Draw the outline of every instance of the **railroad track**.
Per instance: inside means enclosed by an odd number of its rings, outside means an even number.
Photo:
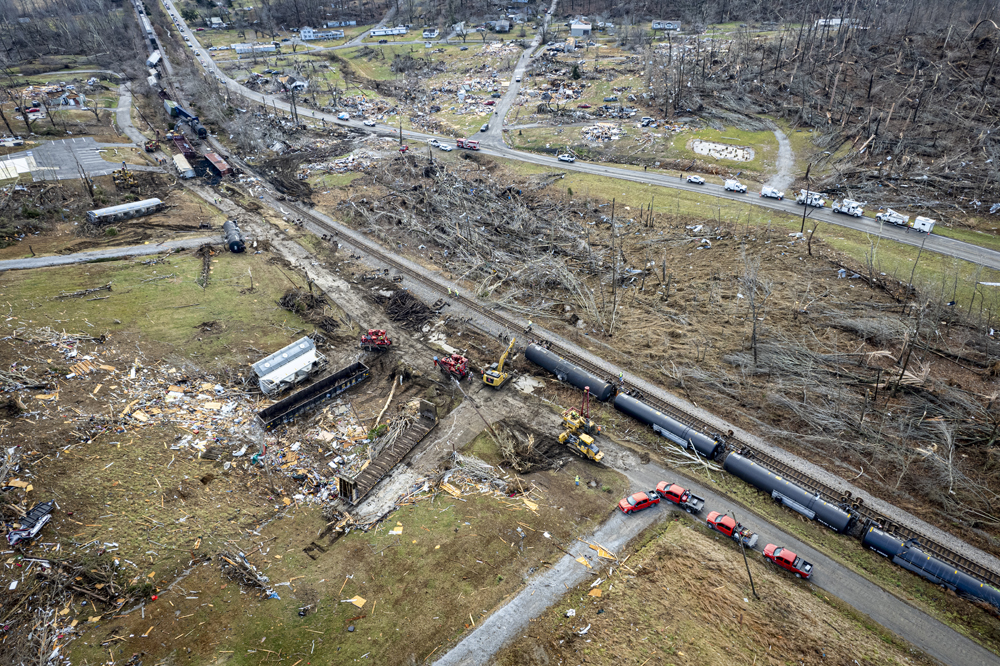
[[[812,477],[733,435],[725,437],[728,450],[743,450],[764,466],[798,484],[808,491],[819,495],[822,499],[835,504],[847,503],[852,505],[852,512],[858,515],[858,524],[864,526],[871,520],[904,540],[917,539],[925,551],[960,570],[1000,589],[1000,574],[974,562],[928,536],[896,523],[892,518],[864,505],[862,498],[852,498],[850,491],[840,491]],[[412,269],[383,250],[375,242],[349,237],[344,241],[364,247],[366,252],[407,277],[435,290],[448,292],[451,286]],[[642,393],[642,400],[684,424],[709,434],[716,429],[698,417],[656,397],[648,395],[638,387],[626,382],[625,386]],[[513,318],[483,307],[476,302],[460,295],[451,295],[453,299],[480,316],[508,329],[521,330],[521,324]],[[553,341],[550,348],[599,377],[613,377],[614,373],[581,357]],[[282,202],[284,206],[339,237],[339,230],[312,213],[298,206]]]

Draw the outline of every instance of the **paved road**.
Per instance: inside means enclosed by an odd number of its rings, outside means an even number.
[[[802,208],[791,199],[779,200],[759,198],[752,193],[742,194],[727,192],[721,185],[709,184],[698,186],[668,174],[634,170],[597,163],[576,162],[572,164],[561,163],[554,157],[532,154],[506,148],[497,136],[501,129],[499,121],[491,121],[491,128],[484,138],[485,146],[481,151],[486,154],[530,163],[562,171],[574,171],[705,194],[724,199],[756,205],[794,215],[802,215]],[[827,209],[808,209],[807,218],[861,231],[917,247],[923,244],[927,250],[969,261],[996,270],[1000,270],[1000,252],[933,234],[928,236],[890,225],[883,225],[870,218],[856,218],[834,214]],[[198,46],[191,31],[182,21],[180,31],[189,37],[196,46],[194,51],[203,58],[206,71],[231,90],[239,92],[251,101],[258,101],[290,113],[290,105],[278,96],[249,90],[222,72],[211,58],[208,51]],[[298,113],[301,118],[312,118],[366,132],[398,136],[398,129],[383,124],[369,129],[360,121],[336,119],[336,115],[299,107]],[[522,72],[530,56],[529,51],[522,55],[507,94],[501,102],[505,112],[516,98],[519,85],[516,81],[517,72]],[[407,140],[424,141],[443,138],[428,133],[404,130],[403,135]],[[171,0],[162,0],[167,9],[176,13]]]
[[[30,269],[89,262],[100,259],[116,258],[156,254],[175,249],[185,249],[198,247],[207,243],[217,243],[221,241],[221,236],[203,236],[195,238],[167,241],[155,244],[148,244],[83,252],[66,255],[35,257],[23,259],[7,260],[0,261],[0,271]]]
[[[872,584],[865,579],[708,488],[686,481],[679,482],[707,500],[700,517],[682,515],[694,521],[700,521],[711,511],[734,512],[739,521],[759,534],[759,549],[770,543],[786,546],[815,565],[812,584],[831,593],[894,633],[943,663],[953,666],[980,666],[997,663],[997,656],[954,630]],[[598,569],[596,554],[586,544],[575,542],[567,548],[571,555],[565,555],[554,567],[545,570],[529,582],[519,594],[485,620],[469,635],[434,663],[440,666],[468,666],[487,663],[504,644],[522,635],[529,622],[562,598],[567,588],[593,577],[575,558],[585,556]],[[671,514],[664,504],[627,517],[616,511],[596,532],[585,539],[616,552],[645,528]],[[654,463],[620,470],[630,479],[632,492],[654,488],[659,481],[676,479],[676,474]],[[750,555],[753,567],[771,566],[758,555]],[[768,597],[765,593],[762,601],[750,601],[756,604],[766,604]]]
[[[533,56],[534,51],[541,43],[542,30],[537,33],[529,48],[525,49],[518,61],[512,74],[510,84],[507,92],[502,99],[498,102],[494,116],[490,121],[490,126],[487,132],[483,133],[482,144],[498,150],[506,150],[503,135],[503,129],[510,109],[517,98],[522,78]],[[543,16],[543,26],[547,29],[551,16],[555,11],[558,0],[552,0],[548,12]]]

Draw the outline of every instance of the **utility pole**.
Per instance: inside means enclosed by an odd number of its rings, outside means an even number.
[[[807,167],[807,171],[805,177],[807,187],[806,190],[806,199],[803,203],[803,214],[801,226],[800,230],[800,234],[804,234],[804,226],[806,217],[806,213],[809,206],[808,202],[810,189],[809,188],[809,174],[811,167],[811,163]]]
[[[752,591],[755,597],[759,600],[760,598],[756,592],[748,562],[745,551],[745,546],[741,537],[738,541],[742,552]],[[731,513],[735,521],[738,523],[735,516],[735,512],[731,511]]]
[[[401,109],[398,111],[399,125],[399,144],[401,148],[403,144],[402,125],[402,114]]]

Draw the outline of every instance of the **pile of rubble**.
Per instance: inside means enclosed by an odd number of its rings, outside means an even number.
[[[584,140],[598,143],[616,140],[627,134],[624,129],[614,124],[608,123],[599,123],[592,126],[585,127],[581,129],[581,133]]]

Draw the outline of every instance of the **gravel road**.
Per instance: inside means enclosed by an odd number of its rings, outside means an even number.
[[[780,129],[774,129],[774,134],[779,144],[776,166],[776,172],[769,181],[768,184],[782,191],[787,190],[794,180],[793,172],[794,166],[794,156],[789,139]]]
[[[885,591],[745,509],[708,488],[682,479],[680,483],[706,499],[705,507],[699,517],[678,513],[693,522],[700,521],[711,511],[735,511],[738,519],[760,535],[759,548],[769,543],[786,546],[815,565],[815,572],[811,583],[837,597],[941,662],[953,666],[980,666],[997,662],[997,656],[952,629]],[[434,663],[440,666],[469,666],[488,663],[506,643],[516,638],[528,626],[528,622],[560,599],[567,589],[595,575],[574,559],[582,555],[593,563],[597,558],[595,552],[584,543],[576,542],[566,549],[573,555],[565,555],[554,567],[545,570],[529,582],[522,592],[480,624],[478,628]],[[658,506],[627,517],[617,510],[600,528],[583,540],[599,543],[615,552],[650,525],[674,515],[665,502]],[[661,481],[676,478],[671,471],[655,463],[619,469],[630,479],[633,491],[648,490]],[[751,568],[768,566],[760,555],[751,555]],[[608,459],[628,459],[628,454],[610,456],[614,446],[609,443],[601,443],[609,452]],[[751,599],[751,603],[768,603]]]

